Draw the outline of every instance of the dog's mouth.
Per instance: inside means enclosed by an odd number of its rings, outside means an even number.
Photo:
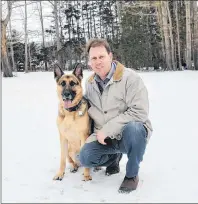
[[[72,100],[68,99],[62,101],[64,101],[64,108],[67,109],[71,107],[72,107]]]
[[[64,108],[67,109],[72,107],[73,106],[72,102],[75,97],[76,93],[74,92],[68,92],[70,93],[67,92],[65,93],[63,93],[62,97],[64,104]]]

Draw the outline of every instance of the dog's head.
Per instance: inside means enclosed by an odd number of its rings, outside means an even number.
[[[60,102],[64,107],[66,109],[71,108],[75,106],[79,103],[83,96],[83,91],[81,81],[82,83],[83,73],[83,65],[80,63],[78,63],[75,67],[72,74],[64,74],[64,73],[58,64],[55,64],[54,67],[54,77],[57,83],[57,91]]]

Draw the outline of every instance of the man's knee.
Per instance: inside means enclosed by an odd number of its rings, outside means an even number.
[[[147,132],[142,122],[129,122],[124,128],[122,132],[122,135],[123,139],[127,141],[127,143],[133,142],[131,143],[135,144],[133,143],[139,143],[140,140],[144,140],[145,141],[147,136]]]
[[[83,147],[81,148],[79,156],[79,160],[82,166],[87,167],[94,167],[96,164],[97,159],[96,157],[96,153],[98,153],[94,151],[97,149],[94,148],[95,144],[95,142],[91,142],[89,143],[85,143]]]

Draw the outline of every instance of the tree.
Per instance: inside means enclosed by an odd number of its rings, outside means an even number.
[[[2,55],[1,57],[2,53],[1,55],[2,51],[2,39],[1,41],[2,37],[2,33],[1,35],[2,31],[2,25],[0,22],[0,31],[1,29],[0,36],[0,60],[1,72],[2,70]],[[0,19],[2,22],[2,1],[0,1]]]
[[[178,62],[179,70],[182,70],[181,60],[181,56],[180,43],[180,36],[179,27],[178,12],[178,1],[174,1],[173,4],[174,2],[175,14],[176,26],[177,40],[178,57]]]
[[[167,6],[168,2],[164,1],[161,1],[162,16],[163,30],[164,37],[165,43],[165,53],[167,70],[171,70],[172,68],[171,63],[172,65],[171,61],[171,57],[170,52],[171,54],[171,49],[169,37],[168,20]]]
[[[55,1],[54,2],[54,18],[55,22],[56,38],[56,43],[57,57],[59,64],[60,62],[61,67],[64,67],[63,64],[60,50],[61,50],[62,47],[60,37],[59,26],[58,11],[57,3],[59,2]]]
[[[193,29],[193,33],[194,43],[193,42],[194,47],[193,45],[194,51],[194,64],[195,70],[198,70],[198,9],[197,2],[195,1],[193,3],[194,5],[193,6],[194,10],[193,15],[194,13],[193,18],[194,25]]]
[[[25,73],[29,72],[28,71],[28,47],[27,42],[28,38],[27,25],[27,4],[26,0],[25,1],[25,20],[24,18],[25,24]]]
[[[6,18],[3,20],[1,20],[1,30],[2,36],[1,41],[2,51],[1,55],[2,53],[2,64],[3,76],[6,77],[13,77],[13,76],[10,64],[9,64],[7,52],[7,45],[6,45],[7,43],[6,28],[10,19],[12,10],[12,1],[7,1],[7,6],[8,10]]]
[[[192,68],[191,53],[191,18],[190,3],[192,2],[188,1],[185,1],[186,11],[186,59],[187,69],[191,69]]]
[[[170,36],[171,47],[171,51],[170,49],[171,53],[171,60],[172,64],[171,68],[174,70],[176,70],[175,55],[174,56],[175,52],[173,51],[175,51],[174,47],[173,36],[173,29],[172,18],[169,7],[169,3],[167,2],[166,6],[168,18],[169,24],[169,28],[168,26],[169,30]]]
[[[16,71],[16,66],[14,57],[13,42],[12,30],[11,19],[9,23],[10,37],[10,41],[11,55],[12,61],[13,71]]]
[[[47,71],[48,70],[47,63],[47,56],[45,42],[45,36],[44,29],[43,16],[42,3],[40,0],[39,5],[39,10],[38,8],[40,19],[42,31],[42,50],[44,57],[45,70]]]

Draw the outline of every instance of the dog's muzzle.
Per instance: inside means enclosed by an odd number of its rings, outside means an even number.
[[[63,90],[62,97],[63,101],[68,100],[73,100],[75,97],[76,93],[72,91],[66,90],[64,92]]]
[[[66,90],[64,90],[62,94],[62,98],[64,102],[64,106],[66,110],[67,109],[71,107],[72,107],[72,102],[75,97],[76,93],[72,91]]]

